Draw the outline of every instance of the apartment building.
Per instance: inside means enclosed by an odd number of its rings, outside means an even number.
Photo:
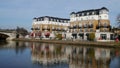
[[[88,37],[90,33],[95,33],[96,39],[113,39],[113,34],[111,33],[110,32],[111,29],[109,17],[109,10],[105,7],[101,7],[103,8],[96,9],[82,10],[84,11],[72,12],[70,14],[70,19],[60,18],[56,17],[48,16],[37,17],[33,18],[32,28],[31,28],[34,34],[34,36],[40,35],[42,34],[40,33],[45,33],[41,35],[44,35],[48,38],[49,38],[48,36],[52,33],[60,33],[62,34],[63,32],[66,37],[70,37],[76,39],[81,39],[88,40]]]
[[[89,34],[89,33],[94,32],[94,33],[97,32],[110,32],[110,27],[111,29],[110,25],[109,14],[109,10],[105,7],[103,7],[99,9],[98,9],[83,10],[83,11],[76,12],[72,12],[70,15],[70,23],[69,30],[73,35],[76,39],[78,34],[80,36],[83,38],[84,38],[84,36],[85,32],[87,37]]]
[[[97,29],[100,29],[100,32],[107,32],[105,31],[109,32],[110,24],[109,17],[109,13],[108,15],[109,11],[107,8],[103,7],[99,9],[93,9],[87,10],[76,12],[72,12],[70,15],[70,25],[69,29],[70,27],[70,32],[96,32]]]
[[[36,18],[33,19],[32,28],[31,28],[34,33],[43,33],[47,34],[54,33],[59,33],[66,32],[68,29],[69,23],[69,19],[62,18],[47,16],[44,16]]]
[[[69,19],[60,18],[47,16],[43,16],[43,17],[34,18],[33,21],[32,27],[34,27],[31,29],[35,31],[38,30],[42,32],[47,31],[52,32],[59,31],[57,32],[64,31],[65,31],[69,28],[67,28],[69,25]]]

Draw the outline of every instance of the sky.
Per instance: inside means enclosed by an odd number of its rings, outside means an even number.
[[[76,12],[84,10],[94,9],[98,9],[102,7],[105,7],[109,9],[109,17],[111,25],[113,26],[117,25],[115,24],[116,22],[116,17],[119,13],[120,15],[120,0],[0,0],[0,28],[5,29],[15,29],[17,26],[27,28],[25,29],[30,30],[32,26],[32,22],[34,17],[49,16],[64,18],[68,18],[70,17],[70,13],[74,11]]]

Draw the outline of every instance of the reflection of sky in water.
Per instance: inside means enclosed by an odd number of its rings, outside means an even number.
[[[120,57],[118,57],[120,53],[120,51],[113,48],[96,48],[90,47],[74,46],[65,45],[48,44],[35,43],[29,42],[31,43],[17,42],[9,42],[11,43],[4,45],[6,44],[0,46],[0,68],[81,68],[79,67],[84,68],[120,68]],[[50,56],[53,54],[53,56],[51,57],[55,57],[50,59],[53,59],[57,57],[58,56],[62,58],[60,60],[64,60],[63,58],[68,58],[66,60],[70,61],[68,62],[62,63],[48,64],[48,66],[43,65],[39,63],[38,60],[43,59],[45,54],[48,54],[50,55],[47,56]],[[32,60],[33,59],[38,62],[36,62],[34,63]],[[48,58],[50,58],[45,55],[46,59]],[[40,56],[41,54],[41,58]]]
[[[111,59],[110,68],[120,68],[120,57],[113,57],[115,58]]]

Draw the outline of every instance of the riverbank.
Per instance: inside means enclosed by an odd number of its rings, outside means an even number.
[[[69,40],[70,41],[66,40],[47,40],[33,39],[24,39],[26,38],[22,39],[23,38],[19,39],[13,39],[13,41],[19,41],[30,42],[34,42],[47,43],[61,44],[74,45],[78,45],[91,46],[104,47],[111,47],[115,48],[120,47],[120,42],[99,42],[87,41],[83,41],[73,40],[75,41]]]

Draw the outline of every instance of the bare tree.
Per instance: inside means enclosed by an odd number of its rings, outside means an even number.
[[[117,23],[117,28],[120,28],[120,15],[119,13],[116,19]]]
[[[19,35],[20,34],[24,36],[28,34],[28,31],[24,28],[22,27],[18,27],[18,25],[16,31]]]

